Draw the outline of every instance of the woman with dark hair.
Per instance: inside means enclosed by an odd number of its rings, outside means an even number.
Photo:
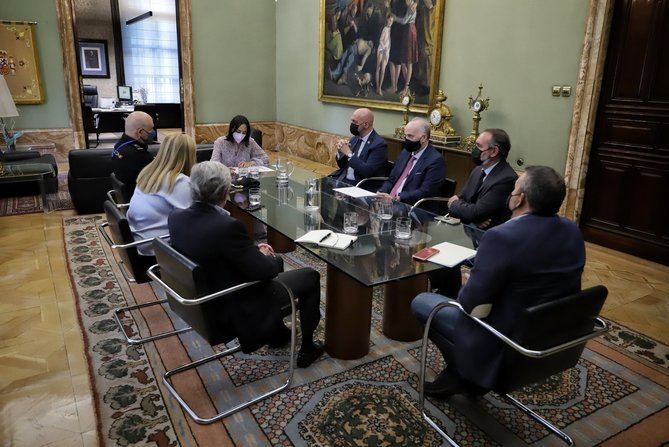
[[[230,121],[228,134],[219,138],[215,141],[211,161],[217,161],[229,167],[267,166],[269,163],[269,157],[261,147],[250,136],[250,124],[247,118],[241,115],[237,115]]]

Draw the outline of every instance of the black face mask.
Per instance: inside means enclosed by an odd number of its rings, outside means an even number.
[[[476,145],[472,151],[471,156],[473,163],[478,166],[482,164],[481,156],[482,152]]]
[[[350,124],[350,133],[355,136],[357,136],[360,134],[359,127],[359,126],[352,122]]]
[[[417,151],[421,148],[421,144],[420,140],[416,141],[412,141],[405,138],[403,146],[404,150],[405,150],[412,153]]]

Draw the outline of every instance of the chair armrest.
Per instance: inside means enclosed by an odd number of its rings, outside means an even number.
[[[107,192],[107,197],[112,203],[115,206],[119,209],[128,208],[130,204],[128,203],[117,203],[115,190],[111,190]]]
[[[135,241],[131,243],[123,244],[115,244],[109,236],[104,228],[108,227],[109,223],[105,221],[99,225],[99,230],[103,237],[113,250],[124,250],[130,248],[136,247],[142,245],[153,242],[156,237]],[[163,239],[169,238],[169,234],[163,235],[157,237]]]
[[[439,310],[445,307],[456,307],[465,315],[510,347],[519,353],[527,357],[534,358],[544,358],[565,350],[572,348],[589,340],[597,337],[610,330],[609,324],[598,316],[595,321],[596,325],[592,332],[583,336],[565,343],[540,351],[529,349],[522,346],[506,336],[479,318],[474,317],[467,313],[457,301],[448,301],[439,304],[433,308],[426,322],[425,334],[427,334],[433,318]]]
[[[431,201],[440,202],[448,202],[449,198],[441,197],[428,197],[417,200],[415,203],[411,208],[409,212],[409,214],[415,210],[413,209],[417,208],[420,204]]]
[[[372,181],[384,181],[388,179],[390,177],[370,177],[365,179],[364,179],[359,182],[354,186],[359,187],[365,183],[365,182]]]
[[[193,299],[184,298],[175,291],[160,278],[156,272],[160,268],[159,264],[155,264],[147,270],[147,275],[156,282],[179,303],[185,306],[192,306],[199,305],[212,300],[219,298],[260,283],[262,281],[255,281],[243,283],[199,298]],[[292,290],[279,280],[276,280],[286,291],[290,299],[292,312],[294,314],[296,310],[295,299]]]
[[[40,158],[41,154],[37,151],[27,150],[29,151],[24,151],[8,152],[6,151],[2,153],[2,161],[5,162],[19,161],[24,160]]]

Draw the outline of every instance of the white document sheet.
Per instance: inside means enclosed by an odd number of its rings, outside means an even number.
[[[333,188],[333,190],[342,194],[355,198],[372,197],[377,195],[376,193],[368,191],[364,189],[356,187],[343,187],[341,188]]]
[[[452,268],[464,261],[473,258],[476,254],[476,250],[460,246],[448,242],[444,242],[434,246],[434,248],[438,249],[439,253],[429,258],[428,261]]]

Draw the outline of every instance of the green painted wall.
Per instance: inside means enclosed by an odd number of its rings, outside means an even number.
[[[67,104],[59,33],[57,23],[55,0],[0,0],[0,20],[35,21],[39,23],[35,28],[40,61],[40,68],[42,83],[45,93],[45,103],[37,105],[24,105],[18,106],[20,116],[16,118],[15,124],[17,129],[38,128],[57,128],[70,127],[67,111]]]
[[[445,89],[449,97],[447,102],[455,116],[452,124],[462,136],[469,134],[472,126],[472,116],[466,105],[467,97],[475,94],[479,83],[484,82],[484,93],[491,98],[490,110],[483,115],[482,127],[501,127],[509,132],[512,143],[510,161],[522,157],[527,164],[546,164],[563,173],[574,97],[551,97],[551,85],[570,85],[575,89],[584,33],[588,2],[584,0],[446,0],[440,86]],[[318,82],[319,0],[291,0],[277,2],[276,25],[277,120],[314,129],[343,134],[347,132],[352,107],[318,102]],[[403,121],[401,112],[375,111],[377,131],[389,134]]]
[[[276,119],[275,47],[276,34],[275,21],[275,2],[270,0],[193,0],[192,5],[192,31],[194,59],[196,123],[229,122],[235,114],[243,114],[253,121],[268,120],[272,121]]]

